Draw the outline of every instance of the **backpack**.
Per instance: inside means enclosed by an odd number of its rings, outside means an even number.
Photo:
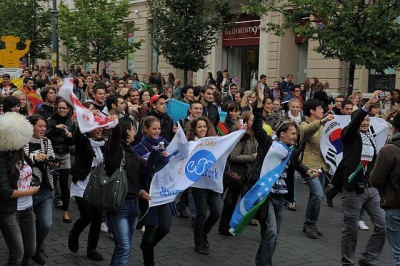
[[[110,212],[115,212],[119,211],[122,207],[128,190],[128,186],[126,174],[124,166],[125,164],[125,151],[123,150],[123,155],[121,160],[120,167],[115,170],[111,177],[107,176],[104,161],[97,165],[91,174],[90,179],[88,183],[84,192],[83,197],[91,206]]]

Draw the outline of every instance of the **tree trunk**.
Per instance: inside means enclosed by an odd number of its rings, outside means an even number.
[[[348,86],[347,97],[349,97],[353,92],[354,81],[355,71],[356,65],[352,63],[350,63],[349,71],[348,82]]]
[[[96,71],[98,75],[99,73],[99,67],[100,61],[97,61],[96,64]]]
[[[184,81],[183,86],[189,85],[187,83],[187,71],[188,70],[184,69]]]

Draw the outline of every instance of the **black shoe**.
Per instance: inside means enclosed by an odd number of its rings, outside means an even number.
[[[333,204],[332,199],[327,197],[327,204],[329,207],[333,207]]]
[[[59,199],[57,199],[53,201],[53,203],[54,207],[61,208],[62,208],[63,204],[61,200]]]
[[[190,216],[185,210],[181,212],[178,212],[178,217],[187,218],[191,217]]]
[[[93,251],[88,251],[87,253],[87,257],[92,260],[95,261],[103,261],[104,259],[104,257],[99,253],[95,250],[91,250]]]
[[[234,236],[227,230],[220,229],[219,232],[219,234],[226,236]]]
[[[79,237],[76,237],[72,235],[72,231],[70,231],[69,234],[68,242],[68,246],[70,251],[76,253],[79,249]]]
[[[43,259],[38,251],[30,258],[38,265],[46,265],[46,263]]]
[[[361,259],[358,261],[359,266],[360,265],[361,266],[374,266],[376,265],[369,262],[365,261]]]
[[[208,255],[209,253],[209,249],[203,246],[196,246],[195,249],[195,251],[199,253],[204,255]]]
[[[63,222],[66,223],[72,223],[72,219],[70,218],[63,218]]]

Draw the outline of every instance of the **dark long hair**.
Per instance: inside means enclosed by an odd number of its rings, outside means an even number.
[[[14,151],[13,150],[10,154],[12,158],[12,165],[10,170],[10,174],[11,176],[15,174],[16,169],[20,166],[19,169],[22,169],[25,155],[24,150],[22,147],[21,149]]]
[[[5,98],[3,102],[3,112],[5,113],[10,112],[10,109],[17,106],[20,106],[20,102],[18,98],[14,96],[9,96]]]

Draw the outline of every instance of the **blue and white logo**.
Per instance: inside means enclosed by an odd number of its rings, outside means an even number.
[[[185,173],[188,179],[194,182],[196,182],[216,161],[216,159],[214,155],[210,151],[204,150],[200,150],[194,154],[186,164]]]

